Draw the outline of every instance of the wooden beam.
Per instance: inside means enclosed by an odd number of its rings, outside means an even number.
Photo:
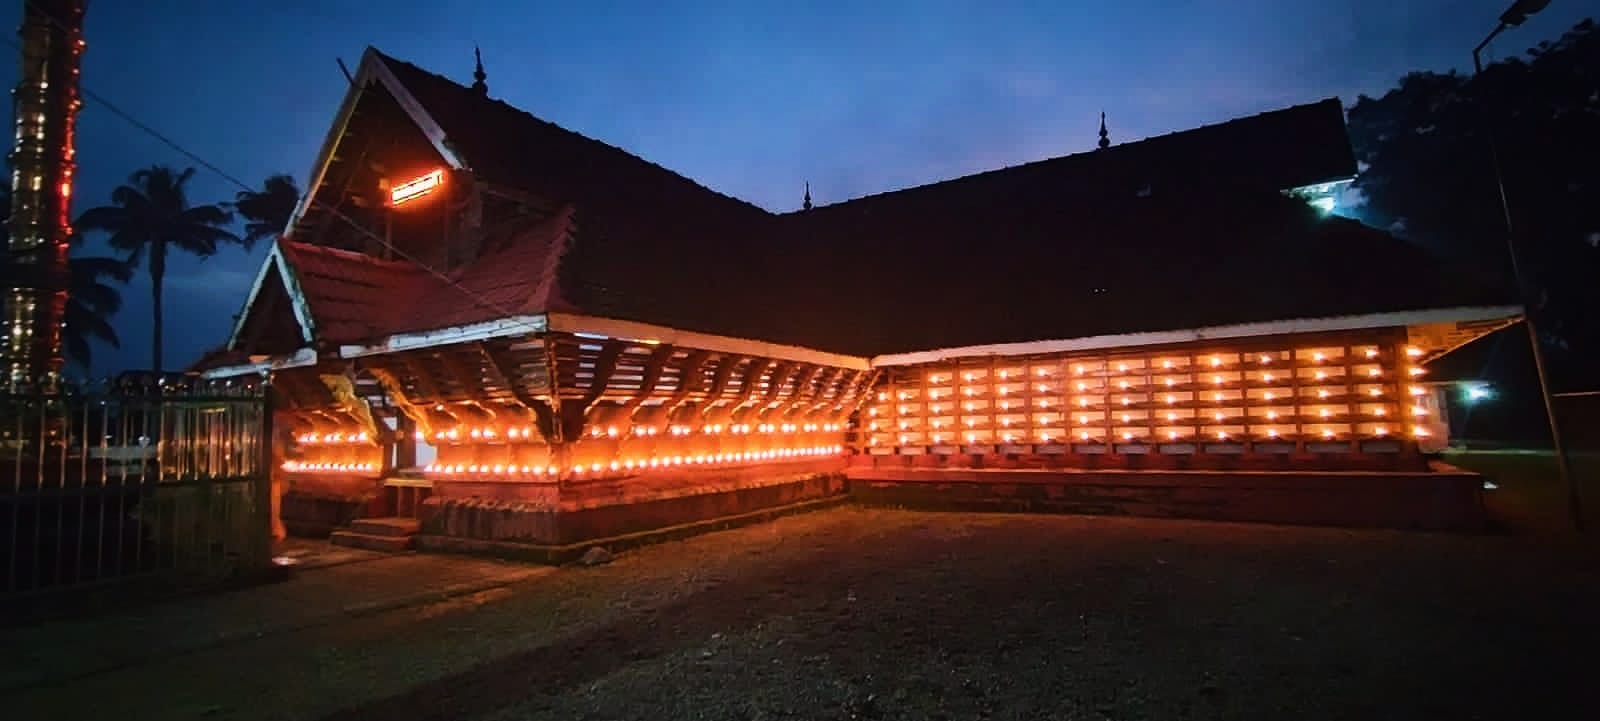
[[[829,402],[827,391],[836,385],[847,369],[837,367],[825,368],[822,379],[816,383],[814,392],[808,395],[805,413],[814,412]]]
[[[604,344],[596,359],[591,385],[582,396],[581,406],[585,412],[591,408],[606,391],[613,376],[617,365],[625,349],[624,343],[613,341],[609,341]]]
[[[782,388],[787,386],[789,382],[801,368],[799,363],[791,361],[784,361],[770,376],[768,387],[762,399],[763,408],[769,407],[772,402],[776,401]]]
[[[709,351],[697,349],[691,351],[684,361],[679,377],[679,386],[673,394],[663,405],[668,418],[695,390],[694,386],[699,384],[701,377],[701,373],[711,355]],[[718,375],[725,384],[726,375],[719,367]]]
[[[675,353],[677,349],[667,344],[660,344],[650,355],[645,362],[643,374],[639,389],[623,404],[623,408],[627,410],[630,419],[634,410],[653,393],[660,381],[668,362]]]
[[[729,411],[735,412],[751,403],[760,391],[759,382],[764,374],[770,377],[768,394],[776,387],[777,379],[781,373],[785,373],[792,362],[775,360],[770,358],[764,358],[752,361],[746,372],[741,390],[741,396]]]
[[[487,394],[487,390],[483,382],[483,376],[480,365],[477,370],[472,369],[457,355],[457,351],[449,347],[444,347],[435,350],[434,354],[448,375],[454,379],[457,386],[462,388],[476,404],[481,405]]]
[[[785,417],[790,416],[800,409],[801,405],[816,393],[810,389],[817,376],[825,370],[825,366],[808,364],[807,368],[796,382],[794,391],[789,398],[788,405],[783,414]]]
[[[421,393],[421,397],[413,400],[418,403],[436,403],[444,400],[438,385],[422,364],[420,359],[413,354],[404,353],[400,355],[400,363],[413,376],[414,384]]]
[[[604,343],[596,360],[590,387],[577,399],[560,399],[560,416],[563,438],[570,439],[581,438],[587,419],[587,413],[605,392],[614,373],[617,363],[625,348],[623,342],[609,341]]]
[[[553,444],[559,440],[555,432],[555,414],[549,403],[529,395],[511,377],[507,370],[507,364],[498,356],[498,352],[490,347],[488,343],[482,342],[476,344],[481,353],[488,371],[508,387],[516,400],[534,414],[536,424],[543,440]]]
[[[840,411],[848,413],[854,411],[860,404],[883,371],[878,369],[867,371],[856,371],[856,375],[849,387],[849,393],[841,393],[840,401],[841,405]]]

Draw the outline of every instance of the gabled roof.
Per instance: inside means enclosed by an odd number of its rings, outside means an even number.
[[[778,312],[795,342],[826,345],[840,352],[871,355],[1055,338],[1072,338],[1395,311],[1505,304],[1509,294],[1453,277],[1422,249],[1352,220],[1326,215],[1299,200],[1274,193],[1243,195],[1222,201],[1204,194],[1158,189],[1146,197],[1128,187],[1085,185],[1060,189],[1034,188],[1000,202],[982,195],[945,195],[936,203],[854,202],[813,211],[805,222],[790,226],[780,244],[789,250],[772,265],[772,297],[804,299]]]
[[[745,201],[716,192],[680,174],[611,145],[560,126],[436,74],[369,48],[368,53],[377,58],[444,133],[445,143],[483,181],[581,204],[620,202],[641,204],[634,210],[650,214],[665,210],[690,210],[749,216],[766,215],[766,211]]]
[[[439,275],[409,260],[386,260],[351,251],[279,238],[262,272],[281,272],[298,308],[303,308],[310,341],[333,345],[366,341],[392,335],[485,322],[503,318],[575,309],[561,294],[557,273],[561,256],[571,239],[573,214],[569,206],[546,220],[515,235],[509,242],[456,271]]]
[[[445,277],[417,265],[283,241],[283,257],[302,295],[306,326],[321,343],[351,343],[549,312],[568,312],[863,355],[962,346],[1499,303],[1503,296],[1450,279],[1421,251],[1381,231],[1319,213],[1280,190],[1348,178],[1356,172],[1338,101],[1331,99],[1192,130],[776,216],[612,146],[534,117],[503,102],[368,48],[357,82],[381,82],[449,166],[470,171],[476,180],[538,196],[564,209]],[[351,90],[313,176],[325,166],[360,93]]]

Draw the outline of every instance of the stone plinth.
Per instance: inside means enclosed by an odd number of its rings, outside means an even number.
[[[423,503],[423,527],[417,545],[425,549],[483,552],[563,561],[574,547],[579,553],[590,544],[630,544],[656,532],[738,519],[845,496],[844,459],[835,459],[715,469],[677,469],[604,480],[533,484],[440,483],[435,486],[435,494]],[[525,547],[521,552],[507,545]]]
[[[851,467],[847,472],[853,500],[867,504],[936,509],[1085,513],[1338,526],[1449,530],[1481,530],[1486,524],[1481,477],[1440,463],[1425,471],[1244,471],[1005,468]]]

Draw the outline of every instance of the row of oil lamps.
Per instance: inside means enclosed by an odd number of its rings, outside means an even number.
[[[696,433],[741,435],[755,433],[763,434],[788,433],[841,432],[845,426],[839,423],[792,423],[722,424],[701,425],[698,429],[688,425],[671,425],[663,429],[651,426],[633,426],[625,430],[615,426],[592,428],[587,435],[591,437],[619,438],[625,435],[632,437],[655,437],[664,430],[669,436],[682,437]],[[495,428],[484,427],[467,429],[455,428],[435,432],[432,440],[457,441],[533,440],[539,436],[533,427],[510,428],[503,431]],[[353,433],[308,433],[298,436],[297,440],[303,444],[347,444],[372,442],[372,437],[364,431]],[[417,432],[417,440],[427,440],[424,434]]]
[[[644,459],[631,459],[613,460],[607,463],[576,464],[568,470],[575,475],[644,470],[685,466],[701,466],[802,459],[836,455],[843,452],[843,447],[836,445],[748,452],[667,456]],[[450,475],[471,474],[499,475],[510,474],[555,476],[562,470],[554,465],[541,466],[506,464],[431,464],[423,469],[425,473]]]
[[[1334,440],[1353,437],[1325,428],[1321,433],[1314,436],[1326,440]],[[1390,430],[1383,425],[1373,429],[1371,434],[1364,437],[1375,439],[1386,439],[1392,436]],[[1071,436],[1040,434],[1039,441],[1046,444],[1063,442]],[[1215,440],[1224,441],[1250,437],[1248,435],[1232,434],[1226,431],[1218,431],[1214,435]],[[1265,437],[1274,440],[1288,439],[1293,434],[1281,434],[1276,428],[1270,428],[1265,431]],[[1411,436],[1419,439],[1429,437],[1430,433],[1426,428],[1417,425],[1411,429]],[[1123,432],[1120,439],[1124,442],[1132,442],[1144,440],[1144,436],[1131,432]],[[1188,438],[1189,434],[1177,431],[1167,431],[1167,441],[1176,441]],[[1097,436],[1088,431],[1081,431],[1078,435],[1078,441],[1090,442],[1098,440]],[[1008,444],[1022,442],[1017,436],[1005,435],[1000,442]],[[899,439],[899,445],[904,446],[912,446],[912,437],[902,435]],[[944,437],[936,434],[932,438],[932,446],[944,445]],[[965,440],[969,443],[978,443],[978,434],[968,434]],[[870,445],[879,445],[879,439],[875,438],[870,441]]]
[[[953,379],[953,375],[940,375],[936,372],[929,375],[927,380],[931,383],[942,383]],[[1330,359],[1323,351],[1313,351],[1312,356],[1313,363],[1323,363]],[[1214,356],[1209,359],[1210,368],[1221,368],[1226,364],[1222,356]],[[1423,350],[1413,347],[1408,347],[1404,350],[1407,356],[1414,359],[1423,355]],[[1366,348],[1363,353],[1365,359],[1377,359],[1381,352],[1376,348]],[[1260,364],[1271,364],[1274,359],[1274,354],[1264,353],[1256,357]],[[978,373],[968,372],[963,374],[963,381],[971,382],[981,378]],[[1178,368],[1171,359],[1162,362],[1162,370],[1174,370]],[[1008,370],[1000,370],[996,373],[1001,380],[1007,380],[1014,374]],[[1084,375],[1086,371],[1084,364],[1076,364],[1074,368],[1074,375]],[[1130,372],[1130,366],[1126,363],[1119,363],[1117,369],[1120,374]],[[1037,377],[1049,377],[1050,371],[1045,368],[1040,368],[1036,370]],[[1027,373],[1015,373],[1019,377],[1025,377]],[[1137,366],[1131,369],[1136,371],[1142,369]],[[1413,375],[1420,369],[1412,369]]]
[[[1098,391],[1100,395],[1108,391],[1097,387],[1093,388],[1087,383],[1080,382],[1075,385],[1077,393],[1088,393]],[[1215,375],[1210,383],[1212,387],[1230,386],[1239,381],[1227,379],[1220,375]],[[1123,379],[1118,385],[1118,390],[1125,391],[1143,390],[1146,386],[1136,385]],[[1286,380],[1265,371],[1260,380],[1265,383],[1277,383]],[[900,391],[897,395],[897,400],[904,401],[913,399],[916,394],[910,391]],[[967,386],[962,392],[965,397],[974,397],[982,394],[979,390]],[[1170,389],[1177,389],[1180,381],[1174,378],[1166,378],[1163,385]],[[1038,384],[1034,389],[1039,393],[1048,393],[1053,390],[1048,384]],[[1319,370],[1314,376],[1314,381],[1325,381],[1329,379],[1329,374]],[[929,389],[928,394],[929,400],[937,400],[941,397],[939,389]],[[1427,372],[1421,368],[1409,368],[1408,375],[1418,377]],[[1382,372],[1378,369],[1369,369],[1368,378],[1381,378]],[[997,395],[1004,396],[1010,393],[1008,387],[1002,386],[997,389]],[[880,402],[888,400],[888,392],[880,392],[877,397]],[[1381,389],[1370,389],[1369,395],[1381,395]],[[1322,388],[1319,392],[1323,398],[1331,392]],[[1274,396],[1269,392],[1265,395],[1269,400]]]

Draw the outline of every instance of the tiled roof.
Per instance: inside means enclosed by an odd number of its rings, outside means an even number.
[[[513,236],[505,245],[484,254],[474,262],[441,277],[408,260],[382,260],[361,253],[281,239],[278,244],[309,311],[319,341],[334,344],[373,340],[389,335],[472,324],[516,315],[575,310],[562,296],[557,275],[561,256],[571,239],[573,215],[570,206]]]
[[[746,274],[752,254],[760,253],[774,216],[755,205],[717,193],[685,177],[615,147],[561,127],[420,68],[379,53],[379,57],[444,132],[449,145],[482,180],[576,206],[579,231],[560,268],[565,300],[589,314],[655,323],[682,329],[781,341],[782,334],[750,324],[744,294],[760,283]]]
[[[794,342],[865,355],[1006,342],[1184,329],[1217,325],[1505,302],[1504,294],[1454,279],[1421,249],[1356,221],[1325,215],[1299,200],[1271,192],[1220,196],[1196,189],[1156,186],[1148,191],[1130,184],[1081,182],[1074,185],[1019,190],[1002,201],[979,192],[916,199],[886,197],[814,210],[789,228],[781,245],[789,251],[772,266],[789,268],[789,279],[826,274],[825,292],[811,292],[803,311],[787,315]],[[806,292],[809,282],[773,289],[783,295]]]
[[[1381,231],[1320,213],[1279,190],[1349,177],[1356,172],[1338,100],[1328,100],[1187,131],[777,216],[601,142],[574,133],[405,62],[379,55],[479,179],[563,203],[566,209],[441,280],[417,266],[287,242],[321,340],[340,342],[459,325],[519,314],[561,310],[864,355],[955,346],[1498,302],[1502,295],[1451,281],[1423,252]]]
[[[573,212],[569,206],[546,220],[515,235],[506,246],[487,252],[472,263],[442,278],[429,274],[418,286],[411,302],[394,305],[384,332],[388,334],[411,332],[465,325],[508,317],[554,311],[567,312],[576,310],[562,295],[557,274],[562,254],[571,240]]]
[[[376,336],[389,332],[397,308],[411,308],[410,302],[428,281],[428,273],[414,263],[398,260],[384,260],[356,252],[282,239],[277,247],[291,269],[294,280],[311,316],[318,340],[335,343]]]

